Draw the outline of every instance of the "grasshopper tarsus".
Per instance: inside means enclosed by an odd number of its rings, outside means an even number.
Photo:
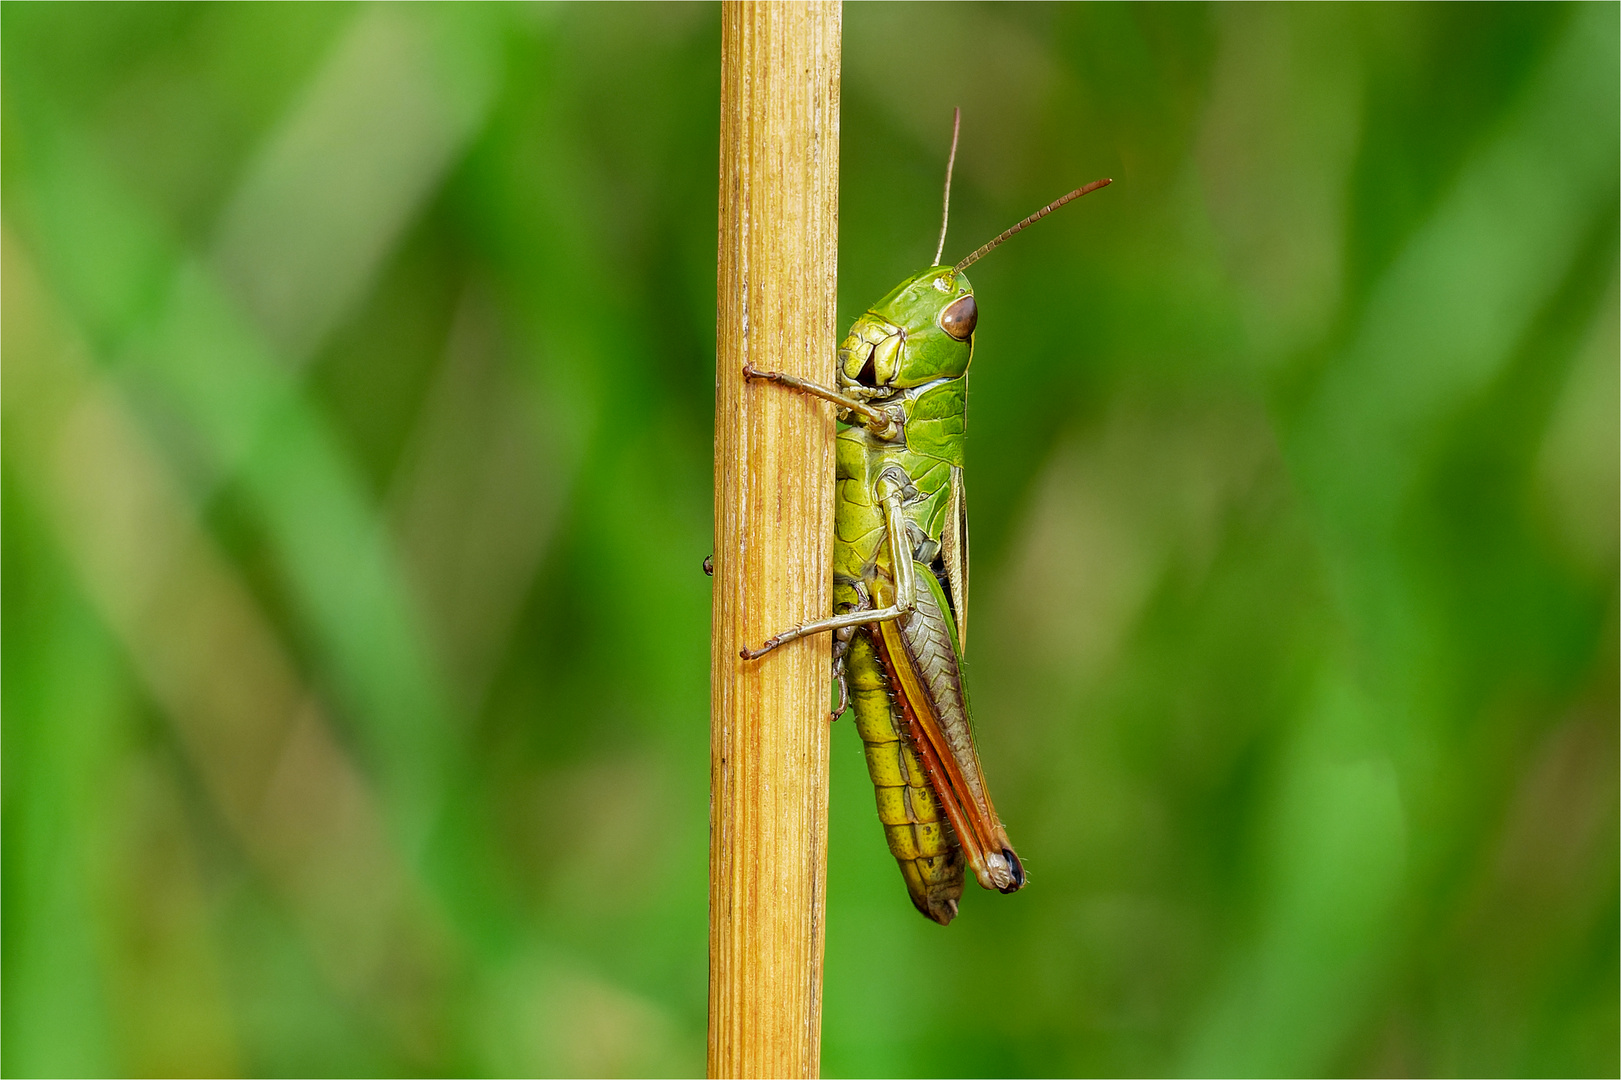
[[[739,650],[740,657],[745,660],[755,660],[765,655],[783,643],[781,637],[773,637],[766,640],[758,650],[752,649],[745,646]]]
[[[839,695],[837,703],[832,713],[831,721],[836,722],[848,709],[850,704],[848,687],[844,663],[841,657],[835,660],[835,683]]]
[[[704,557],[702,564],[702,569],[705,575],[710,577],[714,577],[714,572],[713,555]]]

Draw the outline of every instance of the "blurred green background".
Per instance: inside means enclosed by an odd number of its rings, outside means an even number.
[[[0,9],[3,141],[3,1069],[6,1074],[698,1074],[704,1065],[709,580],[719,24],[714,6],[5,5]],[[825,1074],[1614,1074],[1618,1071],[1618,10],[1617,6],[850,6],[845,9],[840,304],[846,321],[931,254],[952,105],[964,110],[948,257],[956,257],[1062,191],[1103,174],[1117,183],[1018,238],[973,271],[982,312],[972,399],[975,700],[986,767],[1033,884],[1007,899],[973,890],[948,930],[917,917],[884,845],[854,731],[834,729],[824,1045]]]

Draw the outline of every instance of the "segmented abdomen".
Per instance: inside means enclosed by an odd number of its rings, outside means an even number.
[[[867,628],[856,631],[845,658],[847,680],[858,733],[863,740],[869,773],[874,784],[879,816],[891,851],[898,862],[914,904],[923,914],[944,925],[955,916],[964,881],[964,859],[950,824],[943,815],[919,760],[902,734],[904,722]]]

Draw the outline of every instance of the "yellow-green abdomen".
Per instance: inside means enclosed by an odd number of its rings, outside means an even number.
[[[878,811],[892,853],[898,862],[914,904],[927,916],[945,925],[955,915],[964,880],[964,860],[950,824],[946,821],[917,757],[902,732],[905,721],[889,687],[889,680],[877,655],[869,631],[864,628],[855,633],[845,658],[847,680],[857,729],[864,744],[869,773],[874,784]]]

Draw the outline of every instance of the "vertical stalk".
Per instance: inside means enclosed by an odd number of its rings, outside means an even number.
[[[723,4],[715,469],[715,576],[713,597],[710,899],[709,1076],[810,1077],[819,1072],[826,835],[830,642],[825,635],[794,642],[755,662],[742,661],[738,650],[784,628],[830,612],[834,417],[828,405],[769,383],[745,384],[744,363],[831,383],[835,374],[840,2],[780,3],[739,0]]]

